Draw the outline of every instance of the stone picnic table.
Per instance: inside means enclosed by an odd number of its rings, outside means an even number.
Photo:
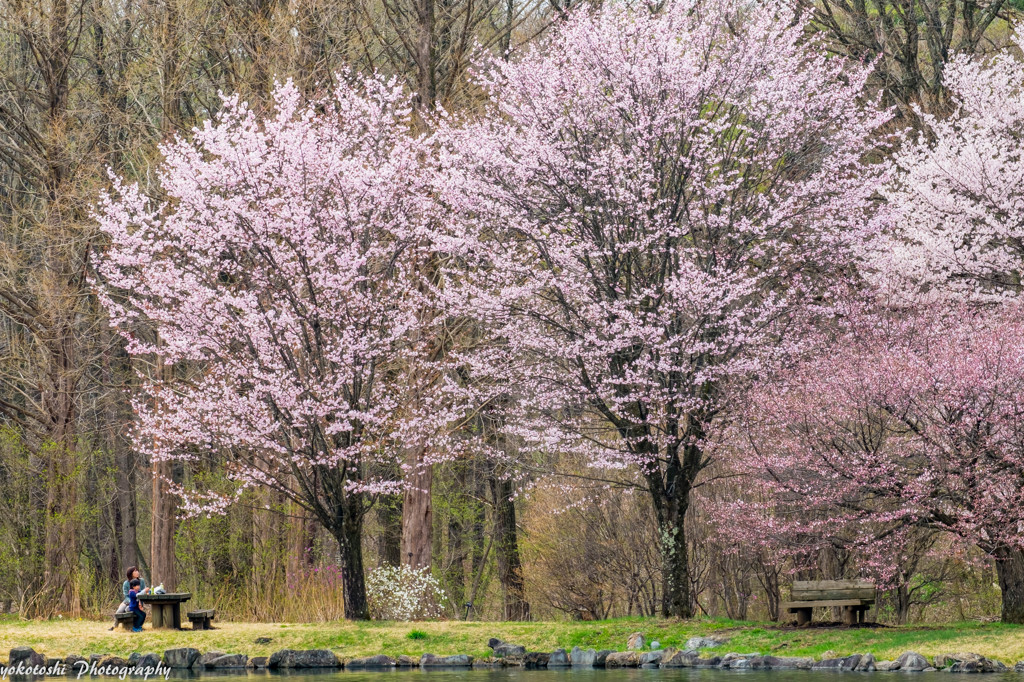
[[[181,629],[181,604],[191,599],[191,593],[165,593],[163,594],[147,594],[138,596],[141,602],[152,606],[151,623],[153,628]]]

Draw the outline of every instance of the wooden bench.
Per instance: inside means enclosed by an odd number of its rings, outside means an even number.
[[[198,610],[187,613],[187,618],[191,621],[193,630],[209,630],[211,627],[211,622],[215,617],[215,609],[209,609],[207,610]]]
[[[114,618],[116,622],[116,627],[119,627],[125,630],[131,630],[134,623],[134,613],[131,611],[126,611],[121,613],[115,613]]]
[[[811,620],[813,608],[820,607],[843,607],[843,622],[848,625],[864,623],[867,610],[876,602],[876,588],[873,583],[860,580],[840,580],[838,581],[793,581],[791,593],[791,601],[782,603],[781,608],[788,613],[796,613],[798,627],[809,624]]]

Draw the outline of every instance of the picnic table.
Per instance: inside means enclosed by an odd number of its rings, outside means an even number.
[[[181,604],[191,599],[191,593],[165,593],[163,594],[147,594],[138,596],[141,602],[151,605],[151,623],[153,628],[181,629]]]

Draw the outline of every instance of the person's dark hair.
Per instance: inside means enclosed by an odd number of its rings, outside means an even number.
[[[140,587],[141,583],[139,579],[132,579],[129,584],[130,587],[135,588]]]
[[[138,570],[137,566],[132,566],[127,569],[127,572],[126,577],[129,581],[133,579],[133,573]]]

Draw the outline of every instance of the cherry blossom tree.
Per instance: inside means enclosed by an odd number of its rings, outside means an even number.
[[[657,12],[615,5],[595,14],[581,12],[568,19],[545,44],[513,62],[488,61],[479,74],[492,102],[483,117],[444,131],[446,173],[439,191],[462,243],[457,252],[467,265],[468,312],[486,323],[504,351],[500,371],[512,393],[505,427],[534,450],[581,453],[598,467],[631,467],[651,497],[663,559],[663,614],[686,617],[693,611],[683,522],[698,475],[708,464],[707,432],[723,407],[723,386],[758,369],[769,357],[786,351],[790,323],[810,306],[827,310],[829,283],[845,273],[853,244],[866,237],[868,201],[880,174],[861,160],[884,116],[858,101],[869,68],[829,57],[805,36],[802,21],[785,8],[728,0],[676,1]]]
[[[440,403],[443,387],[424,393],[414,378],[439,375],[427,348],[443,318],[433,284],[421,275],[435,250],[431,202],[423,170],[428,149],[410,134],[409,99],[395,83],[372,78],[343,84],[327,97],[305,104],[291,82],[276,88],[273,112],[260,119],[238,98],[228,98],[220,115],[192,136],[164,145],[158,195],[147,196],[140,187],[114,180],[112,193],[104,197],[96,215],[111,244],[97,257],[99,295],[133,355],[158,356],[170,370],[142,382],[143,396],[136,402],[139,424],[136,445],[156,460],[222,460],[238,487],[263,486],[282,493],[312,513],[338,541],[347,618],[368,617],[361,546],[364,513],[376,494],[397,492],[398,483],[375,476],[374,471],[395,470],[404,450],[430,439],[442,439],[450,405]],[[216,512],[231,500],[201,491],[180,490],[191,512]]]
[[[1020,293],[1024,271],[1024,161],[1020,153],[1020,140],[1024,130],[1024,62],[1007,50],[988,60],[963,55],[950,62],[943,77],[956,107],[948,119],[922,114],[927,130],[908,140],[894,159],[898,171],[885,191],[894,228],[873,244],[872,256],[879,283],[888,288],[918,293],[925,290],[936,296],[973,300],[997,300]],[[1016,47],[1024,50],[1024,38],[1016,36]]]
[[[865,559],[862,568],[885,582],[894,583],[913,536],[923,530],[941,531],[956,539],[961,551],[976,546],[994,560],[1002,596],[1002,617],[1005,622],[1024,623],[1024,383],[1024,325],[1018,304],[993,311],[938,305],[892,314],[852,314],[850,328],[806,361],[782,373],[752,392],[734,432],[737,469],[757,498],[732,504],[721,527],[746,542],[787,552],[798,560],[830,545],[856,550]]]

